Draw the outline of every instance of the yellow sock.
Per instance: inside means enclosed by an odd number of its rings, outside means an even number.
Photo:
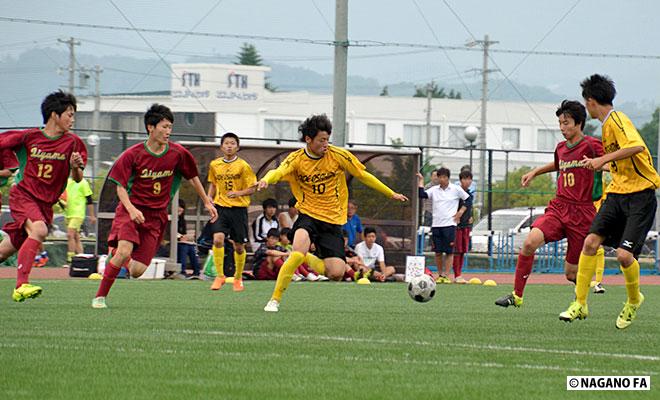
[[[246,259],[246,251],[243,251],[243,253],[240,253],[234,252],[235,268],[235,272],[234,279],[242,279],[242,274],[243,272]]]
[[[638,261],[634,260],[632,264],[628,268],[621,267],[625,279],[626,289],[628,297],[628,302],[632,304],[638,304],[640,300],[639,294],[640,268]]]
[[[325,275],[325,265],[322,259],[321,259],[314,255],[309,252],[308,252],[306,256],[305,257],[304,262],[317,273],[323,275]]]
[[[217,276],[220,277],[224,277],[224,247],[219,248],[213,245],[212,252],[213,250],[214,265],[216,269]]]
[[[603,247],[599,247],[596,254],[597,259],[596,264],[596,282],[601,283],[603,278],[604,269],[605,263],[604,253],[604,249]]]
[[[586,305],[586,302],[590,287],[590,283],[596,269],[597,255],[590,256],[583,253],[581,253],[579,258],[578,269],[575,292],[576,294],[576,299],[581,305]]]
[[[286,290],[291,281],[293,274],[298,267],[303,263],[305,256],[300,252],[293,251],[289,257],[282,266],[278,274],[275,288],[272,297],[275,300],[280,301],[284,291]]]

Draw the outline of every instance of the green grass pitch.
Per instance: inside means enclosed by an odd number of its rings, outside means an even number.
[[[21,303],[10,301],[14,280],[0,280],[0,399],[243,399],[405,399],[658,398],[660,363],[660,286],[644,286],[646,300],[632,326],[621,332],[613,324],[625,298],[624,287],[608,287],[606,295],[590,295],[590,318],[568,324],[557,319],[573,298],[570,286],[528,285],[524,306],[520,309],[503,309],[494,305],[494,300],[512,289],[507,284],[496,287],[440,285],[435,299],[425,305],[411,301],[403,284],[377,284],[362,286],[346,283],[292,283],[277,314],[262,312],[275,282],[246,282],[246,291],[234,294],[229,284],[216,293],[209,290],[209,281],[117,281],[108,299],[109,309],[100,310],[89,307],[99,282],[85,280],[35,281],[45,287],[42,297]],[[566,375],[651,375],[651,392],[566,392]]]

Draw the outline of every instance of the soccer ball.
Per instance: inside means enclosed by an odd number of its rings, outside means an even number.
[[[424,274],[412,278],[408,285],[408,293],[413,300],[424,303],[430,301],[434,297],[436,290],[436,284],[432,277],[428,275]]]

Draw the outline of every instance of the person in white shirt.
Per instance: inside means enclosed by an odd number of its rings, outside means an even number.
[[[456,226],[467,207],[459,207],[459,200],[465,200],[470,196],[460,186],[450,183],[450,170],[444,167],[437,170],[439,185],[433,186],[426,190],[424,188],[424,177],[417,172],[419,192],[419,197],[430,200],[432,204],[432,244],[439,275],[437,283],[451,283],[448,277],[450,268],[453,262],[453,250],[456,230]]]
[[[372,272],[371,275],[374,279],[382,282],[395,273],[395,268],[391,266],[386,266],[384,256],[384,252],[383,247],[376,243],[376,230],[371,227],[366,227],[364,230],[364,241],[357,244],[354,251],[361,257],[364,262],[364,265]]]

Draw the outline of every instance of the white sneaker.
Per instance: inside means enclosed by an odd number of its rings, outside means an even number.
[[[320,280],[319,279],[319,276],[316,275],[310,272],[309,274],[308,272],[306,279],[311,282]]]
[[[455,278],[454,283],[459,284],[465,284],[468,282],[465,279],[459,276]]]
[[[292,277],[292,281],[294,282],[298,282],[303,280],[303,278],[300,274],[294,273]]]
[[[92,306],[93,308],[102,309],[107,308],[106,301],[105,303],[106,298],[104,297],[97,297],[93,299]]]
[[[277,300],[271,299],[266,305],[264,308],[264,311],[267,312],[278,312],[280,303]]]
[[[320,282],[325,281],[329,281],[329,278],[325,277],[327,276],[322,275],[318,275],[318,281]]]

